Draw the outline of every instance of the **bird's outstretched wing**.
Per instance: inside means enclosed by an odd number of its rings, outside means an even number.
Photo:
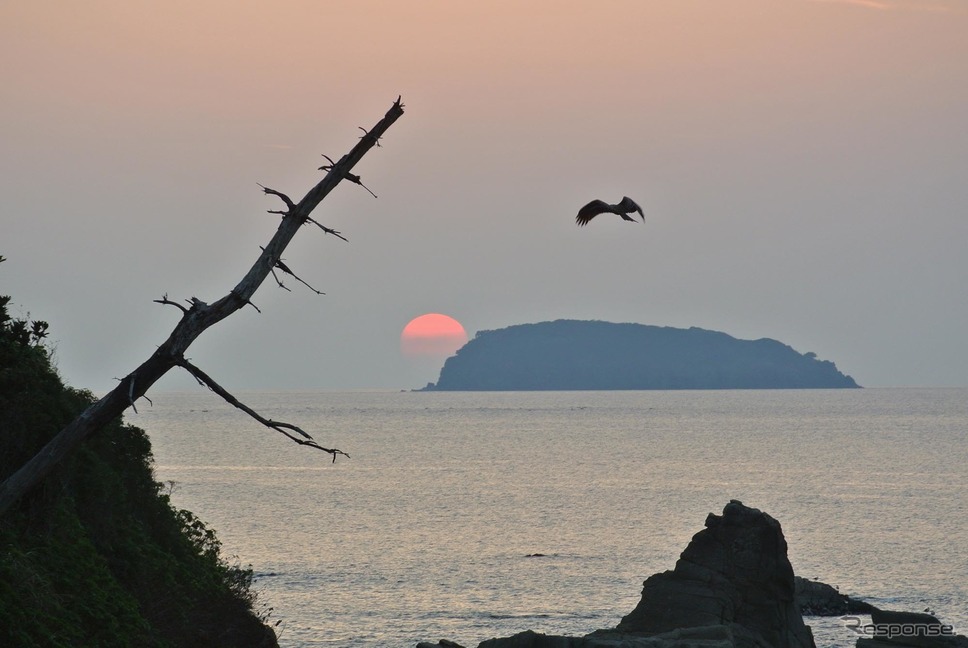
[[[601,200],[596,199],[591,201],[580,209],[576,217],[576,223],[580,226],[585,226],[591,219],[600,214],[610,211],[610,205]]]
[[[618,206],[621,211],[626,214],[631,214],[632,212],[636,212],[641,216],[643,223],[645,220],[642,208],[633,200],[625,195]]]
[[[630,221],[635,220],[627,214],[637,212],[644,222],[645,220],[642,208],[633,200],[626,196],[617,204],[610,204],[597,199],[590,202],[580,209],[576,217],[576,221],[579,226],[584,226],[593,218],[598,215],[604,213],[613,213],[619,215],[623,220]]]

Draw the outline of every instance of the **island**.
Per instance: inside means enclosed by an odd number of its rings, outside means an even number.
[[[853,377],[841,373],[833,362],[818,359],[815,353],[801,353],[774,339],[740,340],[725,333],[693,327],[686,329],[630,323],[613,323],[601,321],[557,320],[482,331],[445,361],[436,384],[430,383],[420,391],[636,390],[859,388]]]

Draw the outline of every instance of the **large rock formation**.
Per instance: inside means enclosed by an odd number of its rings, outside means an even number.
[[[552,636],[531,632],[483,642],[478,648],[816,648],[810,630],[804,623],[796,603],[793,569],[787,557],[787,546],[779,523],[768,515],[734,500],[725,506],[722,516],[711,514],[706,519],[706,528],[695,535],[673,570],[654,575],[645,581],[640,602],[614,629],[597,631],[583,637]]]
[[[766,514],[733,499],[724,509],[722,516],[708,515],[704,530],[697,533],[680,557],[674,570],[654,575],[645,581],[640,603],[616,628],[618,632],[654,635],[682,628],[723,625],[732,629],[735,646],[746,648],[812,648],[814,644],[810,630],[804,623],[796,604],[793,569],[787,557],[787,546],[778,521]]]
[[[637,324],[594,321],[558,320],[480,332],[444,364],[437,383],[428,385],[424,390],[592,390],[838,388],[858,386],[852,378],[840,372],[832,362],[819,360],[814,353],[801,354],[787,345],[772,339],[740,340],[724,333],[696,328],[684,329]]]
[[[849,614],[869,614],[876,609],[873,605],[850,597],[839,592],[836,588],[824,583],[795,576],[795,598],[801,614],[811,616],[837,616]]]
[[[817,615],[871,614],[870,624],[857,617],[844,617],[846,627],[860,635],[855,648],[968,648],[968,640],[930,614],[886,611],[845,596],[828,585],[795,577],[787,555],[787,546],[779,523],[767,514],[732,499],[720,516],[709,514],[704,529],[695,535],[672,570],[656,574],[644,581],[641,602],[613,629],[599,630],[582,637],[556,636],[527,631],[505,638],[490,639],[479,644],[478,648],[815,648],[811,630],[803,623],[801,608]],[[443,639],[438,644],[420,643],[417,648],[463,648],[458,644]]]

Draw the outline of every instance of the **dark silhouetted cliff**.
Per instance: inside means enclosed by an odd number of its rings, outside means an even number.
[[[840,372],[832,362],[818,360],[813,353],[802,354],[773,339],[740,340],[724,333],[696,328],[683,329],[635,324],[620,324],[597,321],[558,320],[553,322],[518,325],[491,331],[482,331],[444,363],[438,382],[427,386],[426,390],[588,390],[854,388],[859,386],[851,377]]]

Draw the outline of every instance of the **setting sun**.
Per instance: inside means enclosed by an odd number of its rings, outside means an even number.
[[[458,321],[448,316],[436,313],[428,313],[413,319],[406,325],[401,334],[401,351],[407,356],[449,356],[466,343],[468,338],[464,328]]]

